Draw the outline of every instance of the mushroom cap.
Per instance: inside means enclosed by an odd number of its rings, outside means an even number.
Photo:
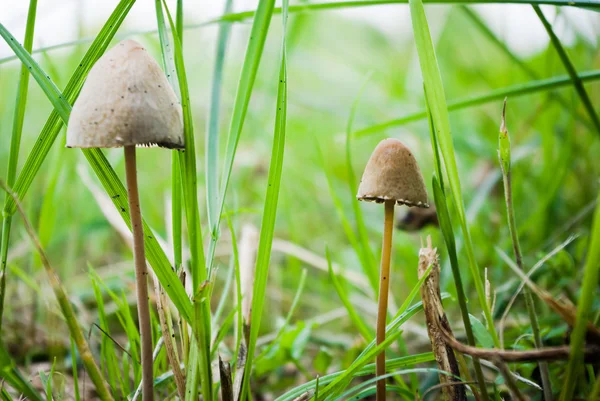
[[[100,58],[92,68],[72,109],[67,130],[67,147],[90,148],[110,148],[136,145],[157,146],[180,149],[184,147],[182,108],[164,73],[157,63],[140,44],[132,40],[125,40],[118,44]]]
[[[389,138],[381,141],[374,150],[365,168],[358,190],[357,199],[363,201],[368,201],[380,203],[391,200],[400,205],[414,206],[428,208],[427,193],[422,174],[415,158],[408,148],[398,140]]]

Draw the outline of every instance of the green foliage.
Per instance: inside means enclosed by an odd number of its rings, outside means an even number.
[[[572,359],[567,363],[548,363],[549,376],[555,387],[553,397],[591,399],[600,393],[600,379],[581,358],[587,320],[598,324],[597,282],[599,219],[597,210],[600,168],[594,157],[599,153],[597,110],[599,69],[596,44],[577,32],[568,43],[560,43],[558,23],[569,29],[569,18],[559,12],[553,27],[538,7],[540,3],[598,9],[596,2],[555,0],[517,2],[534,8],[551,41],[544,50],[526,55],[516,52],[471,4],[446,6],[447,18],[440,18],[425,0],[388,0],[282,4],[261,0],[256,9],[233,13],[233,0],[224,1],[223,15],[201,22],[192,21],[178,0],[172,17],[164,2],[156,0],[156,31],[136,32],[122,28],[135,0],[121,0],[101,28],[81,26],[85,38],[36,50],[33,28],[41,22],[31,0],[23,47],[2,24],[0,34],[14,55],[0,59],[0,173],[14,188],[66,288],[74,319],[88,336],[103,377],[115,398],[131,398],[140,382],[139,333],[136,324],[130,249],[127,244],[128,204],[121,180],[122,162],[118,151],[65,150],[60,135],[89,70],[116,38],[136,37],[159,59],[184,108],[186,152],[150,150],[139,153],[148,261],[167,295],[173,324],[169,328],[186,378],[186,400],[217,399],[220,384],[210,371],[219,356],[230,363],[234,383],[243,381],[244,401],[269,394],[279,401],[291,401],[301,396],[321,400],[364,399],[374,394],[372,376],[374,356],[386,347],[389,392],[408,400],[431,389],[438,372],[425,335],[416,269],[420,238],[431,237],[440,254],[441,280],[445,309],[455,333],[465,333],[464,343],[487,348],[498,346],[496,329],[506,349],[527,350],[533,348],[521,277],[509,269],[515,265],[507,252],[519,237],[524,266],[533,266],[527,274],[537,285],[578,305],[578,320],[571,335]],[[39,275],[41,261],[23,239],[22,220],[13,218],[17,206],[8,196],[3,205],[2,260],[7,273],[0,357],[0,400],[62,398],[64,390],[83,400],[81,360],[67,325],[49,325],[48,281]],[[387,343],[376,348],[373,338],[380,218],[378,211],[355,201],[360,172],[373,148],[384,134],[398,138],[410,147],[419,162],[437,211],[437,225],[395,234],[392,291],[400,309],[392,305]],[[395,12],[409,2],[414,35],[393,33],[337,14],[335,10],[367,11],[375,4]],[[536,314],[544,345],[562,345],[571,328],[539,301]],[[489,369],[487,388],[478,359],[465,360],[482,399],[505,397],[507,381]],[[160,343],[155,343],[155,390],[166,399],[176,393],[173,370]],[[509,365],[523,394],[533,399],[541,395],[536,363]],[[246,333],[242,315],[242,269],[256,269],[250,327]],[[498,184],[511,169],[515,224],[510,228],[502,217],[506,206]],[[502,99],[509,96],[512,136],[497,134]],[[260,237],[248,242],[239,229],[248,224],[260,227]],[[154,341],[161,337],[157,316],[153,317]],[[45,334],[51,332],[52,352],[46,352]],[[410,374],[411,387],[402,384],[403,374]],[[32,359],[50,363],[39,370]],[[226,146],[221,146],[224,128],[228,129]],[[237,361],[247,353],[244,371]],[[416,59],[425,83],[422,91]],[[38,85],[27,85],[30,74]],[[34,388],[31,377],[43,384]]]

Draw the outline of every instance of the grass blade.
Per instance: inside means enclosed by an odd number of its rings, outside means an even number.
[[[173,35],[173,39],[175,51],[175,65],[184,116],[185,152],[179,153],[180,166],[191,257],[192,286],[194,294],[200,291],[207,278],[207,272],[205,268],[205,260],[200,222],[197,192],[197,185],[195,145],[189,91],[184,63],[182,46],[177,35]],[[199,365],[202,394],[205,400],[212,400],[212,374],[210,352],[211,326],[210,307],[210,297],[208,296],[199,302],[194,302],[195,311],[194,316],[200,320],[194,320],[193,325],[196,329],[195,333],[198,340],[200,367]],[[163,3],[172,32],[176,32],[176,28],[165,1]],[[162,14],[162,7],[158,5],[159,0],[157,1],[157,16],[160,25]]]
[[[303,384],[289,391],[276,399],[274,401],[292,401],[303,394],[311,391],[316,388],[317,384],[320,386],[328,384],[348,372],[344,370],[329,374]],[[432,353],[424,353],[386,360],[386,365],[390,371],[391,370],[414,365],[434,361],[435,359]],[[372,375],[375,371],[375,364],[369,364],[365,366],[352,374],[354,377],[359,376]],[[319,387],[319,399],[323,400],[320,393],[321,389]]]
[[[247,355],[243,379],[241,400],[245,400],[250,388],[250,379],[256,346],[265,300],[269,266],[281,181],[285,146],[287,99],[287,68],[285,35],[286,31],[287,13],[283,12],[283,35],[281,47],[281,61],[279,73],[276,116],[271,158],[268,177],[268,184],[265,201],[256,260],[256,267],[251,308],[252,313],[251,318]],[[287,0],[283,0],[284,11],[287,6]]]
[[[14,114],[6,180],[8,186],[12,187],[15,181],[24,119],[26,106],[29,81],[28,67],[22,63],[19,78],[15,109]],[[2,320],[4,309],[4,305],[6,285],[6,265],[10,235],[11,224],[12,220],[11,216],[4,216],[2,220],[2,230],[0,233],[0,261],[1,265],[0,288],[0,333],[2,328]],[[31,0],[29,5],[23,50],[30,53],[32,49],[37,7],[37,0]],[[11,197],[7,194],[5,201]]]
[[[480,304],[486,318],[488,328],[496,346],[500,345],[489,306],[486,299],[483,283],[475,257],[464,208],[464,204],[453,146],[448,113],[443,85],[423,5],[422,0],[410,0],[409,3],[416,45],[433,123],[436,129],[436,135],[443,158],[454,203],[461,225],[468,257],[470,269],[477,292]]]
[[[431,141],[434,149],[434,161],[436,173],[432,177],[432,188],[440,227],[448,252],[451,268],[464,327],[467,337],[468,345],[475,346],[475,339],[467,305],[468,299],[465,292],[459,266],[455,237],[446,200],[446,195],[444,189],[442,163],[440,158],[437,135],[432,117],[429,111],[429,104],[426,91],[425,94]],[[477,358],[473,358],[473,365],[480,390],[482,399],[486,401],[489,399],[480,360]]]
[[[346,128],[346,163],[348,178],[348,184],[354,216],[361,247],[361,253],[360,258],[366,262],[363,267],[376,296],[379,289],[378,266],[377,261],[369,244],[369,239],[360,205],[356,200],[357,192],[356,176],[352,167],[351,146],[352,128],[357,108],[362,94],[366,88],[371,74],[368,74],[363,83],[352,105]]]
[[[207,203],[209,222],[209,227],[215,227],[218,225],[216,213],[219,199],[218,176],[219,140],[219,132],[221,92],[226,50],[231,29],[231,23],[224,23],[219,25],[216,53],[213,74],[206,141],[206,176],[205,174]],[[230,14],[234,0],[226,0],[224,8],[224,14]]]
[[[34,389],[30,382],[23,377],[20,372],[15,363],[11,358],[4,344],[0,342],[0,377],[14,388],[28,399],[32,401],[44,401],[44,399],[35,388]]]
[[[600,120],[597,115],[590,99],[576,70],[559,39],[554,32],[551,26],[538,5],[533,5],[532,7],[542,23],[548,34],[552,43],[560,58],[572,81],[572,83],[599,135],[600,133]]]
[[[540,79],[539,75],[518,56],[509,49],[506,43],[499,38],[494,33],[481,18],[478,14],[466,5],[460,6],[460,8],[463,12],[483,34],[486,37],[504,54],[533,80],[537,80]],[[560,93],[551,93],[550,98],[556,101],[568,112],[575,112],[578,118],[582,123],[591,128],[592,126],[588,120],[574,111],[568,101]]]
[[[500,101],[507,97],[512,98],[540,92],[552,90],[572,85],[572,78],[566,75],[533,81],[497,89],[482,95],[471,96],[457,99],[448,102],[447,107],[448,111],[455,111],[481,105],[495,101]],[[390,120],[382,123],[363,128],[353,133],[354,136],[360,137],[374,134],[382,131],[386,129],[427,118],[427,111],[423,109],[419,111],[407,114],[399,118]],[[593,70],[578,74],[578,76],[582,83],[596,81],[600,79],[600,70]]]
[[[596,293],[600,270],[600,207],[596,206],[591,233],[581,290],[578,301],[576,321],[570,338],[571,352],[571,357],[568,364],[566,376],[564,381],[565,385],[561,393],[560,400],[565,401],[573,399],[574,391],[580,375],[583,371],[584,364],[583,359],[583,350],[585,343],[585,337],[588,323],[591,319],[594,300]],[[600,194],[598,198],[600,202]]]
[[[522,271],[526,271],[523,264],[523,258],[516,223],[513,201],[511,162],[511,151],[510,138],[505,121],[506,101],[505,99],[502,115],[499,137],[499,146],[498,155],[503,178],[505,200],[509,230],[511,237],[516,264]],[[532,295],[529,289],[524,289],[524,294],[526,307],[529,316],[535,347],[539,349],[543,347],[537,315]],[[539,366],[544,393],[544,399],[552,400],[552,388],[548,368],[548,364],[540,361]]]
[[[218,237],[219,225],[227,191],[237,147],[242,130],[254,83],[260,62],[274,7],[274,0],[260,0],[255,14],[237,91],[230,125],[220,191],[218,206],[215,210],[209,210],[209,220],[215,223],[210,227],[211,239],[209,250],[208,265],[209,275],[212,268],[212,262]]]
[[[370,342],[374,337],[373,332],[365,324],[351,303],[341,281],[343,280],[343,276],[341,274],[338,278],[338,275],[334,273],[328,247],[325,252],[329,270],[329,275],[339,297],[347,311],[348,315],[358,331],[360,333],[364,340]]]
[[[70,79],[62,95],[68,104],[73,104],[89,71],[95,62],[104,52],[136,0],[121,0],[103,27],[83,58]],[[20,199],[23,198],[46,157],[62,126],[63,122],[57,110],[53,110],[37,140],[16,181],[12,190],[18,194]],[[20,60],[28,67],[35,62],[26,51],[20,50],[17,54]],[[5,203],[3,213],[11,215],[16,211],[15,203],[9,198]],[[47,75],[42,72],[36,80],[41,80],[44,84],[49,80]],[[12,43],[15,47],[19,48],[18,43]],[[7,36],[12,37],[7,31]],[[64,109],[66,105],[59,108]]]
[[[386,327],[386,337],[384,341],[376,346],[376,339],[372,340],[345,372],[334,380],[322,390],[322,395],[329,397],[332,393],[335,394],[343,390],[349,379],[370,360],[376,356],[400,336],[402,332],[399,328],[412,316],[422,309],[421,301],[409,308],[410,304],[419,291],[421,286],[431,271],[431,265],[416,284],[411,291],[397,312],[395,318]]]

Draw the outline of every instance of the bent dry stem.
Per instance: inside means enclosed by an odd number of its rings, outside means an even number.
[[[377,345],[381,344],[385,339],[385,334],[387,311],[389,286],[390,268],[391,250],[394,220],[394,209],[395,201],[387,201],[385,203],[384,231],[381,263],[380,280],[378,308],[376,335],[376,341]],[[385,375],[386,370],[385,365],[385,349],[376,357],[376,376],[380,376]],[[377,387],[376,396],[378,401],[385,401],[386,397],[386,380],[382,379],[377,382]]]
[[[131,224],[133,236],[137,302],[141,342],[142,382],[142,391],[143,401],[153,401],[153,378],[152,337],[150,321],[147,280],[148,274],[146,264],[144,244],[144,237],[140,207],[137,181],[136,156],[136,151],[135,146],[124,146],[126,176]]]

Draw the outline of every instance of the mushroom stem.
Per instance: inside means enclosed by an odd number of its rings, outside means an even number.
[[[385,204],[384,231],[381,264],[377,322],[376,325],[376,341],[377,345],[381,344],[385,339],[386,321],[387,313],[390,271],[390,265],[392,241],[394,221],[394,211],[395,201],[389,199]],[[385,364],[385,349],[376,357],[376,376],[380,376],[385,375],[386,371]],[[376,401],[386,401],[386,381],[385,379],[377,381],[376,392]]]
[[[139,198],[136,167],[136,151],[135,146],[124,146],[126,176],[131,225],[133,236],[137,302],[138,316],[140,331],[142,376],[142,397],[143,401],[153,401],[153,362],[152,337],[150,319],[147,278],[148,274],[146,264],[144,244],[144,237]]]

